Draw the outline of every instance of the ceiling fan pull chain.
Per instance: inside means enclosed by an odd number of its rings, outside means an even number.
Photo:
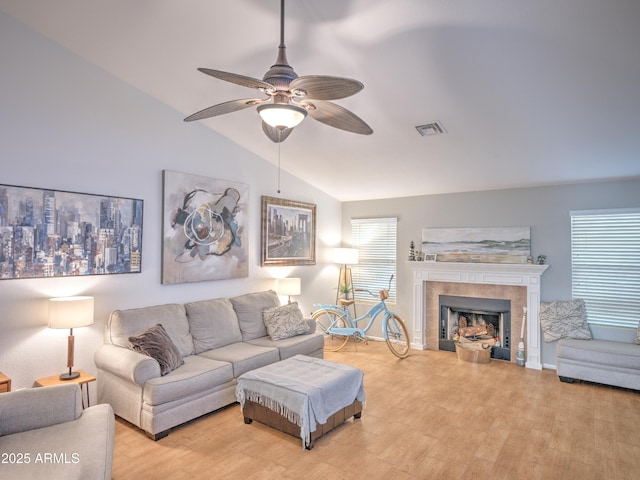
[[[281,176],[281,142],[280,140],[278,143],[278,168],[277,189],[277,193],[280,194],[281,192],[280,188]],[[279,141],[280,139],[282,130],[278,128],[278,133]]]

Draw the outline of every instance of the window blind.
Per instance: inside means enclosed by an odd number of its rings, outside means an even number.
[[[637,328],[640,318],[640,208],[590,211],[571,211],[572,286],[572,294],[574,298],[581,298],[585,300],[589,323]]]
[[[377,294],[379,290],[389,288],[389,279],[393,275],[393,280],[390,289],[388,303],[394,304],[396,300],[395,285],[397,241],[397,218],[375,218],[371,219],[351,219],[352,239],[352,247],[359,249],[359,263],[351,268],[355,289],[367,289]],[[373,297],[366,292],[355,292],[355,299],[359,301],[375,302],[378,297]]]

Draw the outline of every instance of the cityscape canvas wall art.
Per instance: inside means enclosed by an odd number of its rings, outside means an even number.
[[[244,184],[183,173],[165,170],[163,174],[163,229],[162,262],[162,284],[171,284],[248,277],[247,223],[248,219],[248,186]]]
[[[493,227],[491,228],[426,228],[422,230],[422,250],[427,254],[436,254],[437,262],[466,262],[489,263],[526,263],[531,251],[530,232],[530,227]]]
[[[315,265],[315,241],[316,219],[316,205],[302,202],[271,197],[263,196],[261,211],[261,265],[285,266],[304,265]]]
[[[8,185],[0,185],[0,279],[34,278],[133,273],[141,273],[142,255],[143,200],[128,198]]]

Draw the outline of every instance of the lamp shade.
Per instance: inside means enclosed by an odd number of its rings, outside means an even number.
[[[359,250],[355,248],[334,248],[334,262],[340,264],[346,265],[350,264],[354,265],[359,263]]]
[[[301,294],[301,278],[282,278],[277,280],[277,284],[276,288],[279,295],[296,296]]]
[[[75,296],[71,297],[62,297],[49,299],[49,328],[63,328],[67,329],[92,325],[94,322],[94,298],[89,296]]]
[[[308,113],[304,108],[290,104],[266,104],[258,107],[257,110],[263,121],[275,128],[293,128],[302,122]]]

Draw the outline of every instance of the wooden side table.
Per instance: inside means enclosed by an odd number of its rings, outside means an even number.
[[[0,393],[6,393],[11,391],[11,379],[5,375],[1,372],[0,373]]]
[[[338,302],[339,306],[343,307],[344,309],[348,310],[350,306],[353,306],[353,314],[354,318],[357,317],[355,300],[353,300],[339,299]]]
[[[83,408],[85,408],[84,397],[85,395],[84,390],[86,390],[87,407],[90,406],[89,388],[88,383],[95,381],[97,378],[79,369],[80,376],[76,378],[68,380],[61,380],[59,375],[55,375],[38,379],[35,382],[36,386],[43,387],[72,383],[80,384],[81,391],[83,392],[82,403]]]

